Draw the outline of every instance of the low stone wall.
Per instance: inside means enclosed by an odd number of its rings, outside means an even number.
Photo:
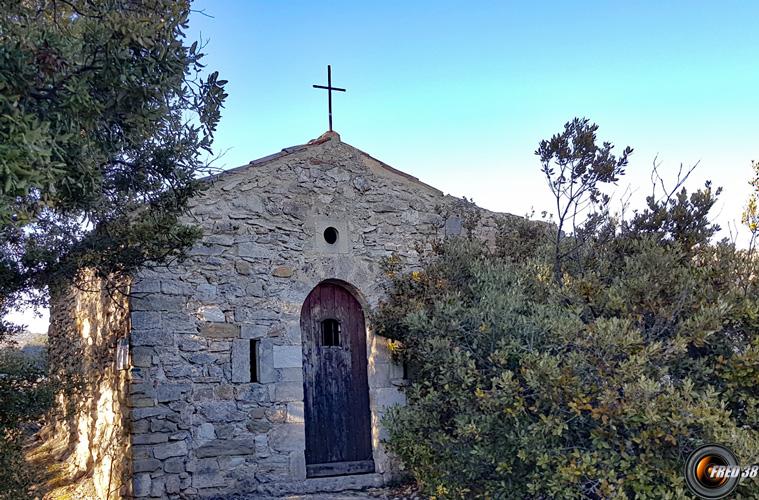
[[[75,469],[70,475],[79,476],[78,483],[91,482],[85,489],[97,499],[115,499],[130,494],[130,451],[126,401],[128,386],[128,370],[116,368],[116,353],[119,340],[126,339],[129,329],[128,284],[107,283],[86,272],[79,288],[70,287],[52,292],[50,304],[49,359],[51,374],[59,379],[63,385],[56,399],[56,406],[53,416],[53,438],[65,443],[65,455],[60,459]]]

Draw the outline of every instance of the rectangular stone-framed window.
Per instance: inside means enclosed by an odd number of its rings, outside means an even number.
[[[259,339],[252,339],[249,341],[250,375],[250,382],[260,382],[259,361]]]
[[[261,346],[260,339],[234,339],[232,346],[231,360],[232,368],[232,383],[261,383]]]

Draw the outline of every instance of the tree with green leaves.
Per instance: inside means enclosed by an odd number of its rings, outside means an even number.
[[[741,219],[742,224],[746,226],[750,232],[749,249],[750,253],[754,251],[759,237],[759,161],[752,161],[753,178],[749,181],[753,190],[749,197],[745,208],[742,214]]]
[[[414,476],[424,493],[439,498],[523,498],[527,499],[688,498],[683,472],[684,459],[697,447],[710,441],[723,444],[735,451],[740,463],[756,464],[759,454],[759,259],[727,241],[712,242],[716,227],[707,217],[719,191],[708,185],[689,194],[681,185],[682,175],[672,189],[656,189],[643,208],[626,219],[603,210],[573,225],[562,237],[583,259],[562,259],[560,280],[555,279],[556,240],[545,224],[524,220],[502,224],[494,243],[465,238],[451,238],[434,244],[419,268],[406,272],[398,258],[386,261],[387,296],[374,313],[375,332],[392,339],[395,355],[409,367],[411,383],[405,390],[408,405],[391,408],[385,417],[389,446]],[[579,173],[576,187],[568,188],[574,167],[566,162],[565,180],[553,188],[561,195],[593,190],[582,183],[599,181]],[[588,166],[597,155],[590,134],[583,134],[588,155],[579,155]],[[756,498],[755,483],[746,480],[737,489],[742,498]],[[572,158],[561,138],[554,142],[561,158]],[[609,174],[620,165],[618,159],[607,164]],[[548,148],[541,159],[557,158]]]
[[[578,233],[578,217],[582,218],[586,211],[595,206],[603,210],[611,199],[601,189],[604,184],[616,183],[620,176],[624,174],[632,148],[626,147],[618,158],[613,153],[614,144],[605,141],[602,145],[596,144],[598,126],[585,118],[576,118],[566,123],[562,132],[554,135],[549,139],[541,141],[535,153],[540,158],[542,171],[547,181],[555,202],[556,230],[554,241],[554,260],[553,271],[556,282],[561,284],[562,262],[574,249],[563,248],[562,241],[569,222],[573,232]]]
[[[205,72],[200,45],[185,41],[191,7],[189,0],[0,0],[0,317],[11,308],[45,303],[45,289],[59,281],[73,279],[83,267],[93,268],[101,275],[126,273],[149,261],[160,262],[179,256],[198,235],[193,228],[177,223],[189,199],[202,187],[196,179],[209,168],[207,159],[226,93],[216,72]],[[15,326],[1,322],[0,336],[13,331]]]

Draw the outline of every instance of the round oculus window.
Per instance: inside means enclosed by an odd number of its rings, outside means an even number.
[[[323,233],[324,240],[329,244],[335,244],[338,239],[338,232],[336,228],[332,227],[327,227]]]

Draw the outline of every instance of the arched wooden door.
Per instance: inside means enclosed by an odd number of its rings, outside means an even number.
[[[321,283],[309,294],[304,303],[301,314],[301,324],[303,344],[304,395],[305,399],[304,411],[306,440],[305,454],[308,477],[315,477],[374,472],[372,456],[365,327],[363,310],[356,298],[342,286],[331,283]]]

